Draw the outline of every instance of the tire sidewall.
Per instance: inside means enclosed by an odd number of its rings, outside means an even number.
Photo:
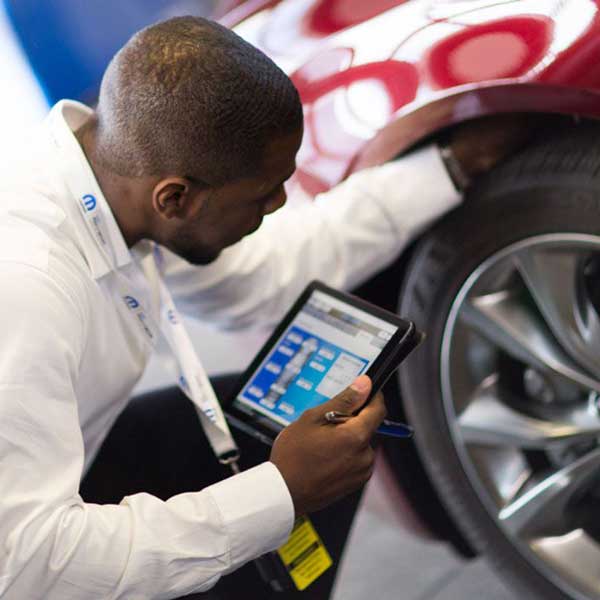
[[[517,551],[482,504],[465,471],[452,439],[441,392],[441,353],[442,339],[450,311],[457,294],[471,273],[485,260],[507,246],[534,236],[552,233],[597,234],[600,230],[600,191],[596,182],[591,181],[588,185],[559,178],[555,181],[529,180],[525,178],[474,191],[464,204],[438,224],[419,244],[408,268],[401,296],[400,314],[415,321],[427,334],[428,338],[400,370],[400,384],[405,410],[409,419],[416,427],[416,444],[425,466],[449,512],[472,544],[496,563],[504,574],[510,576],[512,586],[528,594],[528,598],[548,600],[566,600],[570,598],[549,582]]]

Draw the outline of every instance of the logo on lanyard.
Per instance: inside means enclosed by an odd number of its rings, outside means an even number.
[[[167,317],[169,322],[174,325],[177,325],[179,321],[178,320],[177,315],[174,310],[170,309],[167,312]]]
[[[128,296],[124,296],[124,300],[128,307],[133,310],[137,309],[140,306],[138,301],[132,296],[126,295]]]
[[[82,202],[87,212],[91,212],[92,211],[96,208],[97,202],[96,198],[92,195],[91,194],[87,194],[82,197]]]
[[[180,375],[179,380],[178,379],[180,387],[187,393],[189,392],[189,386],[187,381],[184,375]]]

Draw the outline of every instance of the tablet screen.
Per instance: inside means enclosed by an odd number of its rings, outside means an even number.
[[[239,405],[260,413],[285,426],[297,419],[304,411],[333,397],[351,384],[355,377],[367,370],[397,330],[397,326],[319,290],[314,290],[238,395],[237,400]]]

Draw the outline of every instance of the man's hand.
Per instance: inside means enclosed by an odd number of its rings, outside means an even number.
[[[535,116],[527,115],[505,114],[463,123],[455,128],[452,132],[448,144],[455,158],[467,176],[473,178],[490,169],[526,144],[534,135],[538,122]]]
[[[374,453],[370,445],[371,437],[386,415],[383,395],[379,392],[359,414],[350,418],[345,423],[331,424],[324,417],[329,410],[351,415],[364,404],[371,390],[371,380],[363,374],[352,385],[330,401],[315,408],[307,410],[299,419],[283,430],[274,442],[270,459],[279,469],[289,489],[297,516],[320,509],[364,485],[371,476],[374,462]]]

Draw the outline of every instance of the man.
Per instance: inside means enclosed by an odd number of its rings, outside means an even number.
[[[389,263],[414,232],[460,201],[435,149],[428,148],[400,162],[356,176],[304,211],[295,221],[274,218],[252,236],[265,217],[285,204],[284,182],[292,175],[302,136],[302,108],[292,83],[270,60],[229,31],[213,23],[192,17],[174,19],[138,32],[116,56],[106,71],[96,112],[71,101],[54,106],[29,158],[2,189],[0,203],[0,462],[0,554],[0,597],[7,599],[173,598],[209,589],[223,575],[286,541],[295,516],[321,508],[361,486],[369,477],[374,456],[368,441],[385,413],[381,395],[347,424],[331,426],[323,418],[326,411],[360,408],[371,388],[365,376],[326,405],[308,412],[278,438],[267,460],[236,476],[202,489],[225,475],[209,454],[200,427],[190,405],[173,391],[130,404],[107,439],[153,349],[145,337],[151,318],[158,319],[161,276],[150,240],[164,248],[163,275],[181,310],[220,325],[241,325],[261,319],[278,320],[310,278],[320,277],[335,286],[349,287]],[[131,285],[151,314],[139,314],[127,291]],[[153,437],[157,422],[165,433]]]

